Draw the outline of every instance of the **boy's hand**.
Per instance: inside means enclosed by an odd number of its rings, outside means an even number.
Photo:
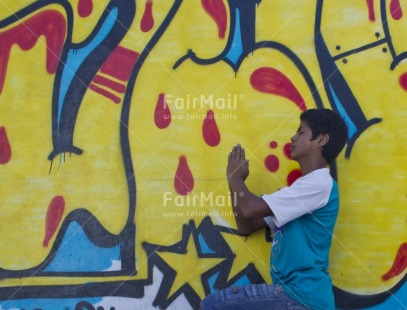
[[[236,178],[241,179],[245,181],[249,174],[249,161],[245,159],[245,152],[244,148],[242,148],[240,144],[235,145],[232,150],[229,154],[228,159],[227,172],[227,176],[228,180]]]

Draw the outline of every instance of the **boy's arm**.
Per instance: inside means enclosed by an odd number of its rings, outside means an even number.
[[[234,147],[228,157],[227,175],[232,201],[232,206],[235,213],[235,219],[239,232],[245,235],[248,235],[257,230],[266,227],[267,225],[263,218],[272,215],[272,213],[266,202],[261,198],[250,192],[245,183],[246,178],[249,174],[248,162],[245,158],[245,151],[239,144]]]

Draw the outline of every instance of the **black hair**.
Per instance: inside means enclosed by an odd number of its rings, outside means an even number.
[[[303,112],[300,117],[300,120],[306,123],[312,131],[312,140],[314,140],[321,134],[329,134],[329,141],[324,146],[322,150],[322,155],[328,164],[335,160],[336,158],[342,150],[346,143],[347,137],[347,127],[345,122],[337,112],[327,109],[310,109]]]

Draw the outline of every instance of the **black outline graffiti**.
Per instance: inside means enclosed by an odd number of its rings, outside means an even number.
[[[367,120],[360,106],[358,101],[352,91],[335,62],[339,58],[333,58],[330,53],[326,45],[321,31],[321,27],[323,0],[318,0],[317,3],[315,17],[314,40],[316,53],[318,60],[325,89],[327,95],[332,108],[334,110],[341,114],[342,114],[342,108],[356,127],[356,131],[352,136],[348,136],[348,138],[345,156],[349,158],[352,149],[358,137],[369,127],[380,122],[381,118],[374,118],[370,120]],[[339,100],[341,106],[338,106],[335,101],[335,95]],[[363,49],[358,50],[362,51]]]
[[[54,150],[50,155],[50,159],[54,158],[57,153],[71,152],[79,154],[83,152],[72,145],[74,126],[81,101],[89,83],[100,67],[127,31],[135,15],[135,2],[131,0],[122,1],[118,0],[112,0],[109,4],[90,37],[84,42],[78,45],[71,44],[73,20],[73,12],[68,2],[61,0],[52,1],[38,1],[28,6],[4,20],[0,22],[0,28],[8,26],[48,6],[57,4],[62,6],[66,13],[67,19],[67,36],[56,75],[54,86],[54,94],[52,106],[53,110],[53,130]],[[133,222],[134,215],[128,221],[120,234],[115,236],[107,232],[95,218],[87,211],[83,209],[76,209],[64,219],[55,242],[46,259],[38,266],[25,270],[12,270],[0,269],[0,278],[14,278],[40,276],[97,276],[130,275],[135,274],[135,226]],[[104,272],[45,272],[44,270],[52,260],[60,246],[64,235],[69,224],[74,221],[80,224],[91,241],[95,244],[106,248],[114,245],[122,247],[121,252],[122,265],[120,271]],[[56,111],[58,103],[59,85],[62,72],[64,68],[68,51],[86,44],[97,32],[106,17],[115,6],[119,11],[118,19],[110,34],[102,43],[100,48],[96,48],[88,57],[74,78],[76,87],[71,88],[72,95],[67,97],[67,104],[65,105],[60,128],[64,128],[63,135],[69,138],[65,141],[58,138],[59,134],[56,124],[57,120]],[[133,208],[130,203],[129,210]],[[120,11],[126,12],[120,15]],[[101,235],[95,234],[96,231]],[[131,211],[129,216],[133,215]]]
[[[223,51],[216,57],[209,59],[198,58],[194,52],[190,50],[174,64],[173,69],[177,69],[182,63],[188,59],[197,64],[202,65],[209,65],[221,61],[226,63],[237,73],[242,63],[248,55],[260,49],[265,48],[273,49],[279,51],[290,59],[304,78],[311,92],[317,108],[323,108],[323,103],[321,97],[309,71],[298,56],[290,49],[286,46],[278,42],[272,41],[265,41],[255,42],[255,28],[256,6],[260,4],[261,0],[228,0],[229,4],[230,18],[230,30],[227,43]],[[242,52],[235,64],[226,57],[231,49],[236,29],[236,11],[239,11],[240,28],[242,47]]]
[[[348,291],[339,288],[333,285],[333,290],[336,302],[336,306],[342,309],[363,309],[375,306],[380,304],[384,302],[398,291],[406,282],[407,278],[407,273],[396,285],[384,292],[376,294],[366,295],[352,293]]]
[[[175,0],[164,20],[140,54],[130,76],[123,101],[120,123],[120,141],[129,195],[129,212],[126,225],[122,232],[117,236],[108,233],[90,213],[83,209],[75,210],[64,220],[53,247],[46,260],[40,265],[32,269],[20,271],[0,270],[0,278],[15,278],[31,276],[64,276],[85,277],[131,275],[136,275],[135,262],[135,227],[134,223],[136,207],[136,183],[133,166],[128,133],[129,118],[133,89],[142,65],[169,25],[180,7],[182,0]],[[104,272],[97,273],[93,272],[71,272],[59,273],[41,271],[50,263],[58,248],[69,224],[74,221],[78,222],[84,229],[87,236],[95,243],[107,247],[113,243],[124,245],[121,251],[122,265],[122,271]],[[130,280],[68,285],[60,285],[5,287],[0,287],[0,300],[8,300],[34,298],[71,298],[113,296],[140,298],[144,297],[144,286],[149,282],[146,280]],[[53,108],[53,131],[54,151],[48,156],[51,160],[59,153],[72,152],[80,155],[83,151],[72,145],[74,127],[80,103],[73,92],[72,96],[74,100],[72,108],[73,112],[68,110],[64,104],[64,128],[70,138],[61,142],[58,138],[56,112],[59,93],[58,87],[54,87]],[[0,28],[7,26],[44,7],[51,4],[61,4],[67,13],[69,34],[72,34],[72,10],[68,2],[61,0],[50,1],[46,0],[41,0],[30,5],[6,19],[0,22]],[[59,85],[64,63],[62,63],[57,71],[55,85]],[[108,55],[103,53],[102,59],[93,54],[97,61],[99,69]],[[62,53],[61,60],[66,59],[69,48],[66,43]],[[86,76],[86,81],[90,82],[97,71],[88,76],[84,71],[82,78]],[[108,238],[105,240],[93,232],[99,232]],[[83,92],[87,89],[82,89],[80,97],[83,98]],[[110,47],[110,51],[114,49],[114,44]],[[134,4],[136,0],[131,0]],[[67,35],[68,40],[71,35]]]
[[[329,86],[331,83],[335,86],[336,93],[340,98],[346,111],[357,127],[357,131],[351,139],[348,139],[348,145],[346,151],[345,156],[349,158],[353,146],[357,139],[366,129],[375,124],[381,122],[381,118],[375,118],[367,120],[358,102],[336,64],[337,60],[353,54],[358,53],[376,46],[387,43],[394,60],[391,65],[391,70],[398,64],[397,60],[407,58],[407,52],[396,56],[387,24],[386,9],[386,0],[381,0],[380,5],[382,22],[385,35],[384,39],[360,47],[335,56],[331,55],[326,45],[321,32],[322,11],[324,0],[318,0],[316,8],[314,33],[315,39],[315,47],[327,95],[333,109],[338,111]],[[400,289],[406,281],[407,275],[405,275],[398,283],[387,291],[382,293],[369,295],[357,294],[333,286],[334,293],[337,307],[345,309],[357,309],[371,307],[382,303]]]
[[[197,228],[193,219],[187,225],[183,225],[181,241],[170,246],[157,245],[144,242],[143,246],[148,255],[148,278],[151,282],[153,278],[153,267],[155,266],[163,273],[164,277],[152,306],[166,309],[179,296],[183,294],[194,309],[198,309],[201,299],[188,283],[185,284],[170,297],[169,294],[177,272],[170,267],[157,253],[162,252],[168,252],[182,254],[186,252],[189,239],[193,237],[196,248],[197,254],[199,258],[224,258],[224,260],[213,268],[206,271],[201,275],[202,283],[206,296],[210,293],[210,287],[208,281],[210,277],[218,273],[218,275],[214,283],[214,289],[218,290],[228,287],[245,275],[251,283],[264,283],[264,280],[254,265],[250,263],[241,271],[228,281],[228,278],[235,256],[221,234],[222,233],[227,233],[235,235],[240,235],[236,230],[221,226],[215,226],[212,222],[210,217],[205,217]],[[200,233],[209,247],[215,253],[203,253],[198,236]],[[152,282],[147,283],[152,285]]]
[[[57,71],[54,86],[53,98],[52,121],[53,145],[54,149],[49,156],[50,161],[59,154],[66,152],[70,153],[81,154],[82,150],[73,145],[73,139],[76,120],[82,101],[90,83],[104,62],[127,33],[130,26],[135,16],[136,8],[134,0],[111,0],[104,11],[93,31],[84,42],[77,44],[73,44],[71,40],[73,23],[72,12],[68,16],[68,26],[67,40],[62,53],[60,64]],[[61,80],[64,70],[72,70],[66,66],[69,51],[77,50],[87,46],[98,33],[110,14],[115,8],[118,12],[118,16],[112,28],[100,44],[92,50],[82,63],[77,72],[75,72],[64,99],[63,103],[59,103],[59,99],[61,84]],[[62,104],[62,110],[59,119],[58,110],[58,104]]]
[[[99,277],[135,274],[135,227],[134,223],[136,207],[136,183],[131,154],[128,128],[133,88],[144,62],[171,22],[180,7],[182,0],[176,0],[162,23],[142,52],[132,72],[124,98],[120,126],[120,140],[129,193],[129,212],[126,227],[119,235],[109,234],[97,220],[88,211],[80,209],[73,212],[65,219],[57,236],[56,241],[47,259],[38,267],[23,271],[0,270],[0,276],[13,278],[31,276],[74,276]],[[214,225],[209,218],[205,218],[197,229],[194,220],[183,227],[182,241],[170,246],[155,245],[144,242],[143,247],[149,255],[148,279],[122,282],[116,281],[78,285],[60,285],[20,287],[17,291],[15,287],[0,287],[0,299],[10,299],[62,297],[66,298],[112,296],[140,298],[144,297],[144,286],[152,284],[152,270],[155,265],[163,272],[164,278],[153,305],[167,308],[179,294],[183,293],[194,308],[199,302],[199,296],[188,286],[183,287],[181,291],[172,296],[168,296],[173,279],[176,275],[157,253],[164,251],[182,254],[186,247],[186,242],[192,234],[198,246],[197,234],[202,233],[212,249],[217,250],[213,257],[226,258],[223,262],[203,274],[205,294],[211,291],[207,279],[219,271],[214,288],[220,289],[231,285],[244,275],[248,277],[252,283],[263,283],[264,280],[253,264],[249,264],[238,274],[228,281],[228,274],[233,263],[234,256],[220,232],[238,234],[236,230]],[[266,48],[274,49],[286,55],[295,65],[304,77],[313,96],[317,107],[322,108],[323,104],[312,77],[299,57],[287,47],[277,42],[269,41],[255,42],[255,4],[260,5],[260,0],[245,1],[241,0],[229,0],[231,23],[230,35],[225,50],[213,59],[201,59],[190,50],[173,65],[175,70],[187,59],[201,65],[207,65],[222,61],[228,63],[236,73],[246,57],[257,49]],[[123,270],[118,272],[94,273],[59,273],[42,271],[48,264],[57,250],[68,227],[71,222],[78,222],[83,228],[88,237],[96,244],[106,247],[123,243],[122,254]],[[56,76],[53,103],[53,136],[54,150],[49,156],[50,161],[58,154],[69,152],[81,154],[82,150],[73,145],[73,138],[76,119],[84,93],[93,77],[104,61],[125,34],[120,30],[121,25],[117,25],[115,39],[107,44],[108,48],[102,48],[90,56],[83,66],[69,92],[71,97],[63,106],[61,126],[57,127],[55,104],[58,100],[60,80],[64,64],[59,66]],[[334,287],[338,305],[343,308],[367,307],[382,303],[405,283],[407,275],[398,284],[386,292],[373,295],[357,295]],[[58,4],[64,7],[67,14],[68,24],[67,43],[71,40],[73,22],[72,10],[67,1],[50,1],[40,0],[1,22],[0,28],[5,27],[49,4]],[[336,69],[331,65],[338,59],[387,42],[394,59],[391,70],[403,59],[407,57],[407,52],[396,55],[390,38],[387,23],[383,22],[386,38],[356,50],[346,52],[330,58],[331,64],[321,63],[321,70]],[[243,50],[236,63],[229,60],[226,56],[232,45],[236,7],[239,7]],[[358,115],[353,115],[361,124],[363,130],[381,120],[377,119],[367,121],[355,98],[349,109],[359,106]],[[316,48],[323,61],[327,59],[327,53],[323,51],[322,36],[316,36]],[[69,50],[82,45],[65,44],[61,60],[66,59]],[[129,22],[134,16],[129,9],[123,19]],[[203,258],[212,256],[197,248],[198,255]],[[88,71],[87,62],[97,63],[92,72]],[[97,32],[107,13],[101,18],[93,33]],[[350,151],[355,141],[351,141],[346,154],[350,157]],[[348,87],[342,76],[340,89]],[[120,4],[120,0],[112,0],[106,10],[114,3]],[[266,241],[272,240],[266,230]],[[381,0],[381,5],[385,7],[385,0]],[[386,21],[386,15],[382,15],[382,20]]]

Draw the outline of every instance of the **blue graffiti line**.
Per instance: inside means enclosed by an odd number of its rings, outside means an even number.
[[[66,95],[69,87],[76,73],[86,58],[94,49],[98,47],[101,43],[108,35],[112,29],[117,19],[118,15],[118,8],[113,8],[109,13],[109,14],[97,35],[93,39],[88,45],[82,48],[76,49],[70,49],[68,53],[66,63],[63,72],[61,76],[61,81],[59,97],[58,106],[58,127],[59,129],[60,118]]]
[[[243,53],[243,47],[241,33],[240,17],[239,10],[238,8],[235,8],[235,12],[236,16],[234,31],[232,43],[230,49],[225,57],[230,60],[233,64],[237,64],[238,61]]]
[[[338,112],[344,119],[347,124],[348,128],[348,138],[351,140],[355,133],[357,132],[357,128],[351,118],[346,111],[343,106],[340,100],[337,96],[333,88],[332,87],[331,83],[328,83],[334,102],[335,106],[338,111]]]
[[[28,309],[54,310],[57,309],[77,309],[76,307],[79,303],[83,302],[83,299],[23,299],[21,300],[16,300],[0,301],[0,309],[5,310]],[[98,297],[99,298],[94,298],[86,299],[87,302],[93,305],[95,305],[103,299]]]

